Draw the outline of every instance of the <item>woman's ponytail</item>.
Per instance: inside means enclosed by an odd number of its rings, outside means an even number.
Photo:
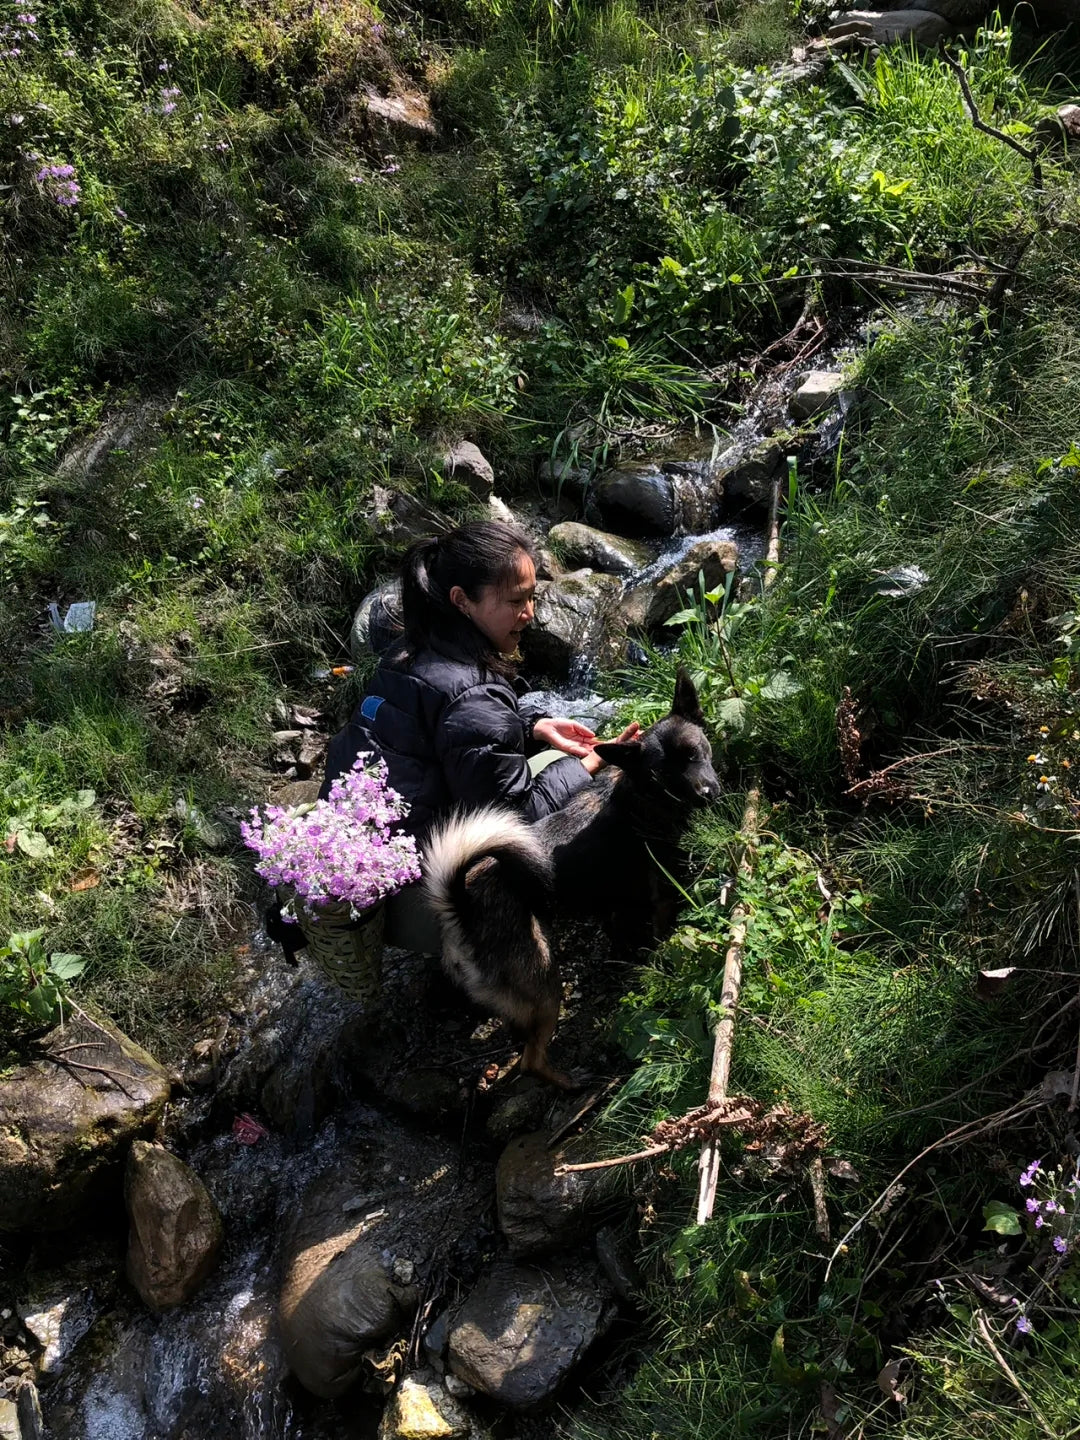
[[[439,550],[438,537],[429,537],[415,542],[406,553],[401,568],[402,611],[407,645],[414,650],[425,645],[441,609],[440,600],[433,573]]]

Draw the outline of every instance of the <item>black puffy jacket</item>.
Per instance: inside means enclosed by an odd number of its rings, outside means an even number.
[[[529,772],[526,755],[531,746],[531,724],[537,717],[523,717],[510,682],[482,670],[473,660],[452,658],[428,649],[410,660],[399,652],[383,658],[360,705],[329,746],[324,796],[332,779],[350,769],[360,751],[374,751],[387,762],[389,782],[412,807],[405,828],[422,838],[435,818],[458,808],[469,810],[493,803],[504,803],[532,822],[562,808],[591,778],[578,759],[569,756],[549,764],[535,779]]]

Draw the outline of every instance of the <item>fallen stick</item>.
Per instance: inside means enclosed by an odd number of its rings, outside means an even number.
[[[733,908],[729,946],[726,954],[720,1001],[722,1013],[716,1028],[707,1104],[717,1106],[726,1100],[730,1074],[736,1012],[741,985],[743,952],[750,909],[742,900]],[[714,1136],[703,1145],[699,1162],[699,1180],[696,1223],[704,1223],[712,1216],[719,1174],[719,1144]],[[749,791],[742,826],[745,843],[739,867],[740,874],[749,877],[753,870],[753,850],[757,835],[760,792],[756,787]]]

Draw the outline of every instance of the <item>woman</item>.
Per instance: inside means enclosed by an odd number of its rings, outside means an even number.
[[[360,751],[372,751],[386,760],[389,782],[411,804],[408,828],[422,840],[436,818],[453,811],[503,803],[532,822],[564,806],[605,763],[593,752],[594,732],[572,720],[522,714],[511,683],[518,644],[534,613],[535,559],[530,539],[513,527],[500,522],[478,522],[412,545],[401,571],[404,638],[381,662],[349,725],[332,740],[327,763],[327,782],[349,769]],[[435,952],[440,948],[437,924],[424,904],[419,886],[411,886],[387,903],[387,940],[404,948]],[[632,739],[639,729],[634,724],[619,739]]]

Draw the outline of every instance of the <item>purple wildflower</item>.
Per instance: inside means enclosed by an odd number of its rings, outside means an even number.
[[[1029,1197],[1026,1201],[1026,1208],[1028,1212],[1033,1214],[1039,1210],[1039,1201],[1034,1197]]]
[[[269,805],[263,813],[253,809],[251,823],[240,826],[246,843],[259,854],[258,873],[272,885],[291,885],[302,899],[314,903],[327,899],[346,901],[359,912],[421,877],[415,842],[410,836],[391,833],[409,809],[400,795],[386,783],[386,764],[361,753],[351,771],[333,782],[328,799],[293,811]]]
[[[1035,1228],[1041,1228],[1045,1225],[1045,1221],[1042,1215],[1038,1215],[1035,1220]]]
[[[170,101],[162,105],[161,110],[161,115],[166,116],[172,113],[176,110],[177,106],[175,102]]]
[[[1034,1327],[1028,1316],[1021,1315],[1016,1318],[1015,1324],[1016,1330],[1021,1334],[1026,1335],[1032,1333]]]
[[[192,509],[197,511],[198,509],[202,508],[205,502],[202,497],[196,495],[191,498],[190,504]]]
[[[161,93],[163,99],[166,100],[177,97],[181,94],[181,88],[173,86],[163,89]]]
[[[115,207],[114,213],[116,217],[122,220],[126,220],[128,217],[126,211],[119,207]]]
[[[18,113],[9,114],[8,121],[11,126],[17,127],[22,125],[25,120],[25,115]]]
[[[1059,1235],[1054,1237],[1052,1242],[1054,1250],[1059,1254],[1065,1254],[1068,1248],[1068,1243],[1064,1237]]]
[[[1030,1186],[1033,1182],[1036,1172],[1041,1169],[1041,1161],[1036,1158],[1029,1166],[1019,1177],[1019,1182],[1020,1186],[1025,1187]]]
[[[384,175],[391,175],[400,171],[402,165],[394,163],[383,168],[380,173]]]
[[[365,177],[361,174],[356,174],[349,177],[350,183],[357,185],[363,184],[365,181]]]
[[[158,66],[159,72],[167,72],[169,69],[169,62],[166,60],[161,62]]]
[[[28,26],[36,26],[37,22],[37,18],[34,14],[24,12],[16,15],[16,21],[21,24]]]

